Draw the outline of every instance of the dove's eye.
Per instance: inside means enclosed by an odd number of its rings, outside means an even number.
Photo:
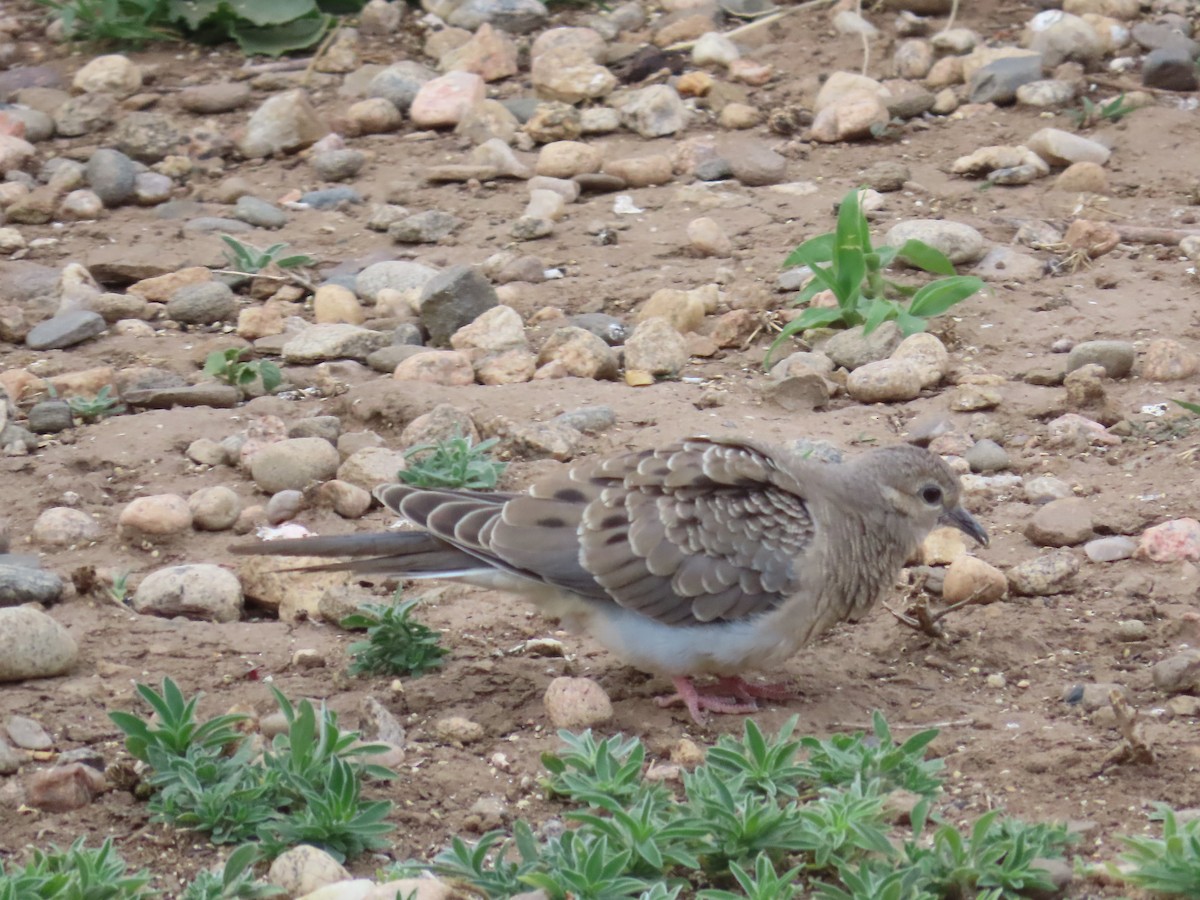
[[[943,499],[943,492],[941,488],[935,485],[929,485],[921,490],[921,497],[924,502],[931,506],[940,505]]]

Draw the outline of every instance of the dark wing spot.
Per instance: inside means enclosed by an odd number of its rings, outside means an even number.
[[[607,537],[603,543],[607,546],[612,546],[623,543],[628,541],[628,534],[624,532],[617,532]]]
[[[600,530],[606,530],[620,527],[625,524],[626,518],[624,513],[616,513],[606,516],[600,523]]]
[[[564,502],[571,503],[581,503],[586,501],[587,497],[582,491],[576,488],[562,488],[554,492],[554,499]]]
[[[555,516],[545,517],[537,520],[536,524],[541,527],[552,528],[559,528],[564,527],[567,523],[563,518]]]

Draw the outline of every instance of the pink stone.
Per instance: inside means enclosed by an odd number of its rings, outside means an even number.
[[[1165,522],[1146,530],[1142,535],[1135,556],[1157,562],[1164,562],[1180,560],[1200,560],[1200,522],[1190,517]]]
[[[485,82],[480,75],[469,72],[451,72],[425,83],[417,93],[410,110],[410,118],[417,126],[430,128],[455,126],[469,109],[486,98]]]
[[[730,79],[754,86],[760,86],[765,84],[773,77],[774,73],[772,66],[747,59],[736,59],[729,64],[728,71]]]

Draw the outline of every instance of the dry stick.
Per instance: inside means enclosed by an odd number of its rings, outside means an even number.
[[[946,23],[940,33],[944,34],[952,28],[957,16],[959,4],[959,0],[952,0],[950,15]]]
[[[296,71],[304,69],[316,60],[314,56],[306,58],[298,58],[259,64],[245,64],[241,67],[240,71],[250,74]]]
[[[1132,243],[1178,245],[1185,237],[1200,237],[1200,230],[1192,229],[1175,229],[1150,226],[1124,225],[1119,224],[1115,226],[1121,241]]]
[[[732,40],[765,26],[776,22],[799,11],[826,5],[830,5],[836,0],[805,0],[807,1],[738,27],[723,36]],[[667,51],[690,50],[696,45],[697,40],[690,40],[676,43],[665,48]]]
[[[311,76],[317,63],[328,50],[332,44],[339,31],[337,28],[331,28],[311,58],[304,72],[302,82],[306,87],[310,82]]]
[[[1115,80],[1089,74],[1085,76],[1086,80],[1098,86],[1120,91],[1124,93],[1141,92],[1178,97],[1180,92],[1143,85],[1127,85]]]

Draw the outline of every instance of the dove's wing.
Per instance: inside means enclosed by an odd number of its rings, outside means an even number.
[[[490,566],[602,602],[612,602],[669,626],[740,620],[774,608],[800,586],[796,564],[817,536],[813,519],[795,477],[768,451],[744,441],[694,438],[661,449],[581,462],[535,483],[528,494],[504,497],[388,485],[376,493],[385,504],[426,529],[433,537]]]

